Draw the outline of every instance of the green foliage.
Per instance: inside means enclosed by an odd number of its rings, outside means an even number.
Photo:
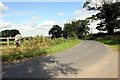
[[[66,40],[60,44],[54,45],[55,46],[51,46],[47,48],[46,49],[47,53],[54,53],[63,51],[72,47],[78,44],[79,42],[80,44],[80,40],[78,39],[69,39],[71,40]]]
[[[49,31],[49,35],[51,35],[53,36],[50,38],[54,39],[52,38],[57,38],[61,37],[62,32],[62,28],[58,25],[53,25],[53,26]]]
[[[69,37],[70,37],[77,38],[75,37],[81,38],[85,36],[83,35],[85,35],[90,32],[88,32],[89,30],[89,26],[88,28],[89,21],[87,20],[76,20],[78,21],[75,20],[73,21],[70,22],[72,23],[66,23],[64,24],[63,33],[63,37],[67,39]]]
[[[9,36],[14,37],[15,37],[16,34],[20,34],[20,32],[18,30],[14,29],[12,30],[5,30],[0,32],[0,37],[11,37]]]
[[[97,16],[101,21],[96,28],[97,29],[102,31],[106,31],[106,29],[109,34],[113,34],[115,29],[119,29],[120,27],[120,20],[117,20],[117,19],[120,15],[120,2],[114,2],[116,3],[107,4],[103,4],[103,5],[100,11],[97,15]]]
[[[119,44],[120,46],[120,37],[119,39],[120,35],[108,35],[106,36],[97,38],[96,40],[108,45],[114,45]]]
[[[100,12],[95,15],[93,15],[93,16],[86,19],[92,20],[90,19],[94,20],[99,20],[97,19],[101,20],[101,21],[96,28],[97,29],[100,31],[106,31],[110,34],[113,34],[114,32],[114,30],[120,29],[120,20],[116,19],[120,16],[120,4],[119,0],[115,2],[114,3],[108,0],[109,1],[105,0],[107,1],[103,0],[101,2],[101,6],[98,6],[98,3],[101,1],[96,0],[96,3],[91,0],[87,1],[86,1],[83,6],[83,8],[87,8],[89,10],[99,10]],[[92,7],[91,5],[92,3],[93,5],[94,2],[95,6],[92,5]]]

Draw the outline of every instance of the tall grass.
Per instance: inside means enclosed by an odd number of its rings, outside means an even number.
[[[22,43],[20,46],[21,47],[16,48],[12,48],[4,49],[2,51],[2,60],[5,61],[11,61],[19,59],[33,57],[35,56],[46,55],[48,52],[49,54],[48,49],[53,50],[54,47],[57,51],[52,51],[55,52],[56,52],[64,49],[60,48],[61,47],[63,47],[61,46],[68,44],[68,43],[65,44],[62,43],[67,42],[69,41],[61,38],[56,39],[52,39],[52,41],[50,38],[46,37],[43,38],[42,36],[36,36],[36,37],[26,40],[23,42]],[[59,44],[58,49],[56,48],[58,47],[55,47],[57,44],[58,46]],[[69,42],[72,44],[74,43]],[[63,45],[59,45],[60,44],[63,44]],[[74,42],[73,40],[72,42]]]

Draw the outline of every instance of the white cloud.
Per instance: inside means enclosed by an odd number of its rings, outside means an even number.
[[[95,21],[91,23],[89,23],[91,24],[87,26],[90,27],[90,34],[92,29],[92,33],[95,33],[99,32],[96,28],[98,23],[100,23],[100,20],[96,20],[98,21]]]
[[[52,20],[47,20],[45,21],[44,21],[38,24],[35,28],[38,30],[39,30],[39,34],[44,35],[48,35],[48,31],[52,28],[52,26],[56,24],[56,22]]]
[[[4,5],[1,1],[0,3],[0,14],[1,14],[6,10],[8,10],[8,6]]]
[[[38,16],[34,16],[33,15],[32,20],[29,24],[33,25],[37,25],[40,19],[40,17]]]
[[[27,10],[23,11],[18,11],[14,10],[16,11],[12,11],[10,15],[12,16],[16,16],[14,15],[18,16],[29,15],[34,15],[39,13],[36,11]]]
[[[5,22],[2,20],[0,20],[0,29],[7,28],[11,27],[12,24],[9,22]]]
[[[57,14],[60,16],[64,16],[64,13],[61,12]]]
[[[40,17],[36,16],[33,16],[32,19],[34,21],[40,20]]]
[[[7,22],[1,21],[0,26],[5,26],[1,28],[3,29],[0,29],[0,31],[8,29],[11,30],[11,29],[15,29],[19,30],[21,34],[23,37],[26,36],[31,36],[42,35],[47,36],[48,35],[48,31],[50,30],[52,26],[56,24],[56,22],[52,20],[47,20],[40,23],[32,24],[31,23],[32,21],[27,23],[19,24],[13,24],[9,22]]]
[[[75,13],[74,11],[75,17],[76,20],[81,19],[82,20],[83,18],[83,20],[87,18],[88,17],[92,17],[90,16],[94,15],[98,13],[98,11],[87,11],[89,10],[82,8],[84,9],[76,10]],[[96,21],[89,24],[91,25],[89,25],[90,29],[92,29],[92,32],[95,33],[99,32],[96,28],[98,23],[101,21]],[[91,32],[91,30],[89,31]]]
[[[78,19],[76,20],[81,19],[86,19],[87,17],[91,17],[94,13],[94,16],[97,12],[98,14],[98,11],[87,11],[89,10],[82,8],[84,9],[77,10],[74,12],[75,16],[75,19]]]

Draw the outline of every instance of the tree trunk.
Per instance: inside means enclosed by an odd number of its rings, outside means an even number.
[[[107,30],[108,34],[113,34],[114,33],[114,29],[112,28],[111,28]]]

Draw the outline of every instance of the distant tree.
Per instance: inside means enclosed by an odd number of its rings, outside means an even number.
[[[58,25],[53,25],[53,26],[49,31],[49,35],[52,35],[51,39],[56,38],[57,38],[61,37],[62,33],[62,28]]]
[[[63,33],[63,37],[67,39],[67,37],[71,37],[75,38],[76,36],[76,34],[75,25],[74,25],[70,23],[66,23],[64,24]]]
[[[77,34],[78,38],[82,38],[83,37],[87,34],[89,33],[90,28],[88,27],[89,23],[89,21],[87,20],[79,20],[75,22],[78,24],[78,25],[76,29],[77,30]]]
[[[87,20],[74,20],[72,21],[70,22],[72,23],[65,23],[64,25],[63,32],[63,36],[64,38],[71,37],[75,37],[73,38],[77,37],[80,38],[87,34],[89,31],[89,26],[88,28],[89,23],[88,25],[89,21]]]
[[[15,37],[16,34],[20,34],[20,32],[18,30],[14,29],[12,30],[5,30],[0,32],[0,36],[3,37],[11,37],[9,36],[14,37]]]
[[[18,30],[14,29],[12,30],[11,31],[10,37],[11,35],[11,37],[15,37],[16,34],[20,34],[20,32]]]

